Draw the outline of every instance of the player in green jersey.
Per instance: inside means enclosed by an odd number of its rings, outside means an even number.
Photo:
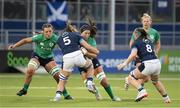
[[[122,100],[118,97],[114,96],[114,95],[111,88],[110,84],[109,84],[105,73],[102,66],[99,61],[96,55],[92,53],[86,52],[88,53],[84,54],[86,56],[92,59],[92,61],[94,69],[94,76],[99,80],[101,85],[105,90],[112,100],[113,101],[119,101]],[[94,47],[96,47],[96,41],[95,39],[97,28],[95,24],[92,20],[92,19],[89,18],[89,24],[87,24],[83,25],[80,29],[81,35],[88,43],[90,45]],[[86,70],[82,68],[79,68],[80,73],[81,71],[82,78],[86,84],[87,77],[86,72]],[[97,100],[101,100],[101,97],[97,89],[97,93],[95,95]]]
[[[42,29],[43,32],[32,37],[25,38],[16,43],[12,45],[10,45],[8,49],[13,49],[17,47],[21,46],[25,44],[34,42],[35,43],[35,47],[30,60],[28,64],[28,68],[25,76],[24,85],[22,89],[16,94],[19,96],[26,95],[30,84],[32,79],[32,77],[37,69],[38,69],[40,65],[44,67],[49,74],[51,74],[58,84],[59,80],[59,72],[60,68],[57,65],[54,59],[53,58],[53,48],[55,47],[58,37],[57,35],[52,32],[54,32],[53,27],[51,24],[47,23],[45,24],[43,24]],[[68,93],[65,88],[65,90],[63,92],[64,98],[67,99],[73,99]]]
[[[152,18],[146,13],[145,12],[141,18],[141,21],[143,28],[147,33],[149,37],[154,44],[155,46],[155,50],[156,54],[158,54],[161,46],[160,41],[160,36],[158,32],[158,31],[151,27],[152,22]],[[133,44],[135,39],[134,36],[134,31],[130,41],[129,46],[131,47]]]

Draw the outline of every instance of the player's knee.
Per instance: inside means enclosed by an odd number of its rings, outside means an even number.
[[[129,75],[128,80],[132,80],[133,79],[138,80],[138,78],[136,78],[135,74],[134,76],[134,71],[135,70],[131,71]]]
[[[142,80],[144,81],[142,82],[147,83],[149,80],[149,78],[146,78]]]
[[[58,73],[59,73],[60,68],[58,66],[54,66],[49,72],[50,75],[54,76]]]
[[[157,85],[158,81],[159,80],[151,80],[153,85]]]
[[[96,75],[97,79],[101,82],[106,76],[104,72],[103,71],[101,72]]]
[[[68,76],[67,76],[60,72],[59,78],[60,80],[67,81],[68,80]]]
[[[28,68],[32,69],[37,70],[39,66],[38,63],[33,60],[30,60],[28,64]]]

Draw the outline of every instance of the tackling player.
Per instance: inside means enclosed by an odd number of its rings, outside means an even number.
[[[80,51],[80,46],[82,46],[87,49],[87,51],[97,54],[100,52],[96,49],[97,48],[92,47],[83,39],[82,38],[78,33],[74,32],[73,33],[71,29],[67,24],[67,27],[65,31],[60,35],[58,40],[57,43],[61,50],[62,50],[63,56],[63,62],[62,69],[60,72],[60,80],[57,86],[57,89],[56,94],[53,100],[54,101],[59,101],[61,98],[62,93],[64,90],[65,85],[68,79],[68,78],[72,72],[73,71],[73,67],[76,66],[84,68],[87,70],[87,81],[86,85],[88,90],[92,92],[96,92],[95,91],[93,84],[93,73],[94,73],[92,64],[91,60],[87,59],[85,59],[83,54],[81,50]]]

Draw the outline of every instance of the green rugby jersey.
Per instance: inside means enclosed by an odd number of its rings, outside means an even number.
[[[89,35],[87,42],[88,44],[94,47],[96,47],[96,43],[95,39],[90,36]]]
[[[37,35],[36,35],[32,37],[32,41],[35,42],[35,46],[34,51],[36,53],[41,57],[46,59],[47,58],[52,58],[53,56],[53,49],[55,46],[58,39],[58,36],[54,34],[52,34],[52,36],[48,39],[45,38],[43,34],[39,34]]]
[[[160,36],[157,30],[153,29],[154,28],[149,28],[147,32],[148,35],[154,44],[158,42],[157,41],[161,40],[160,39]],[[135,40],[134,37],[134,35],[132,33],[131,40]]]

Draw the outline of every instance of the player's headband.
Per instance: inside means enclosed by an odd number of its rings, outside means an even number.
[[[86,30],[90,30],[90,32],[92,28],[90,28],[92,27],[86,24],[82,26],[81,25],[80,31],[81,33]]]

